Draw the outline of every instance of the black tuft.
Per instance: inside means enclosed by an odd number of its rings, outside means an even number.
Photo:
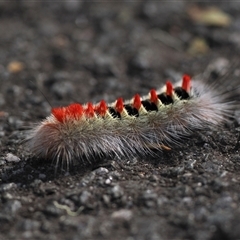
[[[114,108],[110,107],[108,109],[113,118],[121,118],[120,112],[119,114]]]
[[[157,95],[159,99],[164,105],[168,105],[173,103],[173,101],[172,97],[171,97],[167,95],[165,94],[167,93],[162,93],[158,95]]]
[[[146,110],[149,111],[158,111],[158,109],[156,105],[156,104],[153,103],[148,100],[145,100],[141,102]]]
[[[185,90],[180,87],[176,87],[174,90],[177,95],[181,100],[188,99],[189,99],[190,96],[189,95]]]

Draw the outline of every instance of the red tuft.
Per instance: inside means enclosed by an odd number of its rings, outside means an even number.
[[[157,93],[155,89],[151,89],[153,90],[150,90],[150,101],[154,103],[157,103],[158,99]]]
[[[59,122],[63,123],[65,119],[66,108],[64,107],[60,107],[58,108],[52,108],[51,112],[54,116]]]
[[[141,107],[142,103],[141,102],[141,98],[139,94],[137,94],[134,96],[133,103],[133,107],[137,109],[138,111]]]
[[[87,106],[85,110],[84,111],[87,117],[93,117],[94,115],[94,109],[93,104],[89,102],[88,104],[87,102]]]
[[[173,91],[173,86],[171,82],[169,81],[167,81],[166,84],[166,95],[172,97]]]
[[[124,107],[124,103],[122,98],[118,98],[115,106],[117,112],[120,113],[123,111]]]
[[[77,103],[72,103],[74,104],[70,104],[67,108],[66,106],[66,117],[68,117],[68,119],[77,120],[83,115],[83,109],[82,105],[81,105]]]
[[[185,74],[184,76],[183,74],[182,81],[182,89],[183,89],[187,92],[189,92],[191,87],[191,77],[190,76]]]
[[[104,116],[106,113],[108,109],[106,102],[103,100],[99,103],[99,105],[95,107],[95,110],[99,115]]]

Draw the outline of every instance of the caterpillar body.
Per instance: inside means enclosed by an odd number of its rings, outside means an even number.
[[[124,101],[119,97],[114,103],[108,104],[103,100],[97,104],[88,103],[83,105],[75,103],[65,107],[52,108],[51,115],[30,131],[27,140],[28,147],[33,154],[38,157],[55,161],[57,167],[61,163],[62,167],[69,166],[76,161],[85,162],[87,159],[91,164],[91,159],[96,156],[105,156],[130,157],[139,154],[147,154],[152,153],[153,148],[168,148],[174,144],[181,142],[181,138],[190,134],[194,131],[200,129],[205,129],[210,126],[222,124],[229,112],[230,105],[221,94],[212,87],[200,81],[192,81],[188,75],[184,75],[179,83],[173,85],[171,82],[167,81],[164,87],[157,91],[152,89],[147,96],[141,98],[137,93],[130,101]]]

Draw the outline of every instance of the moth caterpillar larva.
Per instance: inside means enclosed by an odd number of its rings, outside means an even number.
[[[174,85],[171,82],[167,81],[164,87],[156,91],[152,89],[147,96],[141,97],[137,94],[130,101],[125,101],[119,97],[114,103],[108,104],[103,100],[97,104],[87,103],[83,105],[78,103],[74,103],[64,107],[53,108],[50,116],[43,121],[28,134],[27,141],[28,147],[33,154],[38,157],[55,161],[57,167],[60,162],[64,166],[68,167],[75,161],[90,161],[95,156],[105,156],[130,157],[139,154],[147,154],[152,152],[151,146],[162,148],[171,146],[175,143],[180,142],[182,136],[190,135],[194,130],[204,129],[212,125],[220,125],[226,118],[230,109],[230,104],[226,102],[223,95],[216,91],[211,87],[200,81],[192,81],[188,75],[184,75],[181,81]]]

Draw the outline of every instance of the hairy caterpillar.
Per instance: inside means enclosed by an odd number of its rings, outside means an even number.
[[[167,81],[165,86],[157,91],[153,89],[150,91],[148,96],[140,97],[137,93],[130,101],[125,101],[121,98],[117,99],[113,104],[107,104],[103,100],[99,103],[94,105],[90,102],[84,105],[76,103],[70,105],[66,107],[53,108],[50,116],[48,117],[30,132],[27,138],[28,146],[31,152],[38,157],[55,161],[57,166],[61,161],[62,167],[67,166],[67,168],[75,161],[90,161],[95,156],[113,156],[121,157],[125,156],[129,157],[138,154],[147,154],[152,152],[152,148],[167,148],[175,143],[179,143],[182,137],[191,134],[192,131],[199,129],[204,129],[210,126],[222,124],[230,110],[230,104],[225,101],[225,97],[213,88],[200,81],[192,81],[188,75],[184,75],[181,81],[174,85],[171,82]]]

